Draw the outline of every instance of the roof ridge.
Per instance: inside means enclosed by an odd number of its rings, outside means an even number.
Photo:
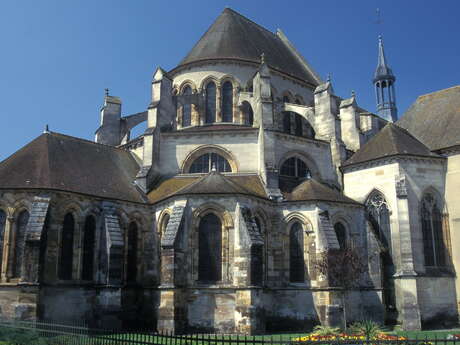
[[[117,146],[115,146],[99,143],[86,139],[69,135],[57,132],[50,131],[47,133],[43,133],[46,135],[50,135],[61,136],[66,138],[75,140],[91,144],[119,150],[126,152],[127,151]]]
[[[460,90],[460,85],[454,85],[454,86],[439,90],[424,94],[418,96],[417,99],[421,99],[425,97],[440,93],[450,91],[454,89],[455,89],[459,88]]]

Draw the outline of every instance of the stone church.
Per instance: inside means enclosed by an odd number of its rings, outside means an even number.
[[[387,62],[381,37],[378,43],[378,63],[373,79],[377,106],[375,114],[358,106],[354,93],[348,99],[335,95],[331,80],[324,81],[281,31],[271,32],[227,7],[179,64],[169,72],[157,67],[151,85],[151,103],[137,114],[123,114],[121,99],[106,93],[94,142],[47,130],[0,164],[0,315],[7,318],[82,321],[94,326],[117,327],[141,326],[164,331],[185,332],[257,333],[308,328],[317,323],[336,325],[363,319],[402,324],[403,329],[418,329],[433,322],[453,323],[457,320],[459,288],[456,272],[460,264],[459,238],[460,224],[460,85],[419,97],[398,121],[394,75]],[[367,267],[354,288],[344,291],[317,270],[317,260],[324,253],[354,248]],[[131,139],[132,128],[146,123],[145,133]]]

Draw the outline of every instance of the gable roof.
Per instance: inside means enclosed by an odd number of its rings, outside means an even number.
[[[231,175],[224,175],[217,172],[211,172],[203,176],[177,176],[161,181],[153,190],[147,194],[150,202],[155,203],[173,196],[180,195],[215,194],[237,194],[250,195],[263,198],[267,198],[263,185],[258,175],[241,175],[237,176]]]
[[[183,60],[179,63],[178,67],[200,61],[226,59],[238,60],[260,64],[262,54],[264,54],[266,63],[272,68],[317,86],[319,80],[315,73],[308,69],[302,57],[296,54],[280,36],[271,32],[231,9],[225,8],[221,14],[214,22]]]
[[[422,143],[404,129],[392,123],[388,123],[384,128],[373,137],[351,157],[351,158],[344,162],[343,167],[392,156],[403,155],[415,156],[436,157],[441,157],[438,155],[433,153]]]
[[[313,179],[309,179],[296,186],[291,193],[284,193],[285,201],[316,201],[335,202],[355,204],[359,204],[358,202],[346,196],[338,191],[323,184]]]
[[[133,183],[139,167],[129,152],[110,146],[98,144],[85,140],[56,133],[47,133],[41,135],[5,160],[0,163],[0,189],[47,189],[74,192],[106,198],[137,202],[144,202],[141,192],[137,189]]]
[[[460,85],[449,88],[418,97],[416,101],[411,106],[397,123],[400,126],[406,129],[421,141],[431,150],[437,150],[454,146],[460,145]]]

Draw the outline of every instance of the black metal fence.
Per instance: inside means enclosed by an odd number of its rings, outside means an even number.
[[[295,339],[303,336],[290,334],[250,336],[241,335],[203,334],[177,335],[169,333],[143,332],[131,332],[103,329],[90,328],[82,324],[65,325],[48,322],[30,321],[10,321],[0,320],[0,345],[10,344],[15,345],[112,345],[133,344],[156,345],[285,345],[289,344],[296,345],[455,345],[460,342],[456,339],[437,338],[433,339],[424,338],[414,339],[379,340],[367,339],[327,340],[315,341],[300,341]]]

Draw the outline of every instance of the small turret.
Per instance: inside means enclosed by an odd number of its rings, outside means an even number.
[[[375,87],[377,107],[377,112],[380,117],[390,122],[395,122],[397,119],[397,113],[395,93],[394,85],[396,78],[387,63],[384,51],[383,41],[381,36],[379,36],[379,45],[378,64],[374,75],[373,82]]]

